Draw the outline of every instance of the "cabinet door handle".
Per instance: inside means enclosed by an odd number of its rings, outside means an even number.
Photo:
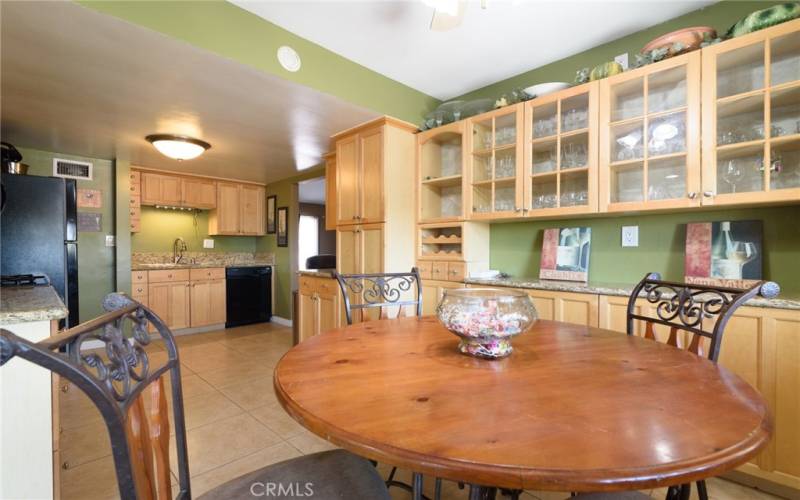
[[[521,212],[522,210],[522,208],[517,207],[516,209],[515,207],[515,212]]]
[[[688,194],[688,198],[691,199],[695,199],[697,197],[697,193],[695,192],[689,192]]]
[[[704,197],[712,197],[714,196],[714,192],[712,191],[704,191],[703,194]]]

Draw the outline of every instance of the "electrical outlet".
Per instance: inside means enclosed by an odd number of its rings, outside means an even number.
[[[618,55],[614,58],[615,62],[619,63],[622,66],[623,70],[627,70],[629,65],[629,62],[628,53],[624,53],[619,55]]]
[[[214,240],[212,239],[204,239],[203,242],[203,248],[208,249],[213,249],[214,247]]]
[[[108,247],[114,247],[115,245],[115,236],[113,235],[106,235],[105,238],[105,246]]]
[[[638,226],[622,226],[622,247],[638,247]]]

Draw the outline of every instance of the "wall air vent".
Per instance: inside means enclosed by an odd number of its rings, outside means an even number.
[[[93,167],[92,163],[66,159],[54,158],[53,161],[53,175],[58,177],[82,180],[92,180],[92,171]]]

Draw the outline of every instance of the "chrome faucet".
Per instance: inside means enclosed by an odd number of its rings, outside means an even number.
[[[183,238],[179,237],[175,239],[173,246],[173,264],[179,264],[183,258],[183,254],[187,251],[187,247],[185,242]]]

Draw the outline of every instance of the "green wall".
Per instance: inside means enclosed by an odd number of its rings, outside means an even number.
[[[354,104],[418,124],[426,112],[440,102],[434,98],[375,72],[277,26],[232,4],[218,0],[210,1],[107,1],[81,0],[77,2],[86,7],[156,31],[260,70],[338,97]],[[281,45],[289,45],[298,52],[302,60],[302,69],[294,73],[284,70],[277,61],[276,52]]]
[[[257,240],[256,245],[256,252],[273,252],[275,256],[275,273],[274,277],[276,294],[274,314],[287,319],[292,319],[291,294],[292,290],[291,271],[291,254],[297,252],[296,241],[289,233],[289,247],[277,247],[276,234],[269,234]],[[292,186],[300,181],[318,177],[324,176],[324,168],[314,168],[302,174],[267,185],[266,190],[266,196],[277,195],[277,207],[289,206],[289,219],[299,219],[298,206],[292,206]]]
[[[133,252],[172,252],[174,239],[181,237],[186,241],[188,252],[255,252],[257,237],[249,236],[208,236],[208,211],[182,211],[162,209],[146,206],[141,208],[141,232],[131,234],[131,248]],[[215,244],[214,249],[203,249],[203,241],[206,237],[214,240]]]
[[[599,46],[478,89],[453,99],[495,98],[517,87],[524,88],[534,84],[555,81],[573,82],[577,70],[586,67],[591,68],[606,61],[613,61],[615,56],[628,52],[630,65],[635,61],[634,56],[648,42],[661,35],[677,29],[694,26],[714,26],[721,37],[735,22],[752,12],[782,2],[770,1],[732,1],[728,0],[706,7]]]
[[[79,212],[98,212],[102,214],[102,227],[100,232],[78,232],[79,291],[79,315],[82,322],[104,313],[101,306],[103,296],[115,290],[115,248],[105,246],[105,235],[115,235],[114,206],[115,202],[114,189],[114,166],[112,161],[37,150],[19,147],[19,151],[23,156],[23,162],[30,166],[29,175],[52,176],[52,162],[54,157],[93,162],[93,179],[89,181],[80,180],[77,184],[79,189],[93,189],[100,190],[102,194],[102,209],[79,208]]]
[[[763,278],[779,282],[785,296],[800,297],[800,206],[788,207],[703,211],[656,215],[634,215],[610,218],[590,218],[493,224],[490,231],[491,245],[490,267],[518,277],[538,277],[544,228],[557,227],[592,227],[589,280],[595,282],[632,284],[641,279],[646,272],[659,271],[665,279],[682,280],[684,267],[685,227],[686,222],[730,220],[763,220]],[[621,226],[639,225],[639,247],[621,247]]]

